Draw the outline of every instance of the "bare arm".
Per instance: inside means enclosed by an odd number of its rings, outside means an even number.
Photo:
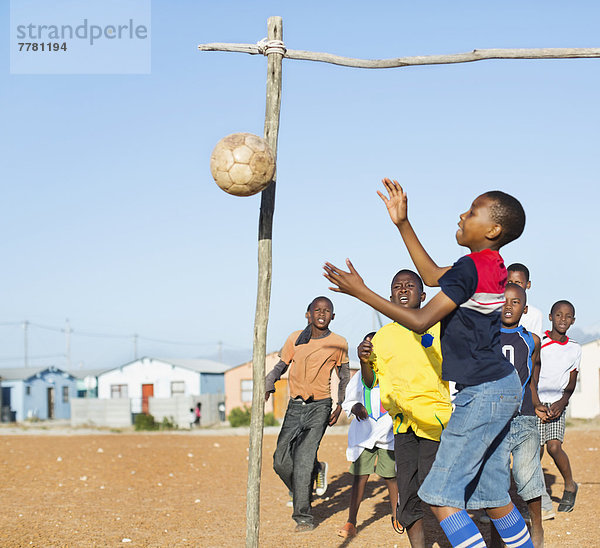
[[[373,350],[373,346],[370,337],[366,337],[357,347],[357,352],[361,367],[362,380],[367,387],[372,388],[374,383],[374,373],[372,363],[370,359]]]
[[[388,197],[379,190],[377,193],[385,204],[392,221],[397,227],[410,255],[413,262],[425,284],[431,287],[439,286],[438,280],[450,267],[440,267],[434,262],[421,243],[408,219],[407,212],[407,196],[400,184],[385,177],[382,181],[388,193]]]
[[[453,311],[457,306],[451,299],[442,292],[438,293],[427,305],[419,309],[410,309],[395,304],[385,299],[369,289],[353,266],[348,258],[346,262],[350,272],[346,272],[327,262],[324,267],[324,276],[337,287],[330,287],[331,291],[345,293],[356,298],[409,329],[418,333],[422,333]]]
[[[563,391],[563,395],[558,401],[553,403],[550,407],[549,414],[550,418],[558,418],[562,413],[568,404],[570,398],[575,389],[576,384],[577,380],[578,370],[573,370],[575,371],[571,371],[568,384]]]

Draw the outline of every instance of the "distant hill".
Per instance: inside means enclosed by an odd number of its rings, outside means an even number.
[[[217,353],[198,357],[223,363],[227,365],[236,366],[251,360],[252,356],[252,349],[243,350],[235,349],[230,349],[224,348],[220,354]]]
[[[568,333],[569,337],[581,344],[585,344],[586,343],[600,338],[600,332],[585,331],[574,326],[569,329]]]

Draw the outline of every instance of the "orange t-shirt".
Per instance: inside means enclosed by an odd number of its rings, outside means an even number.
[[[336,367],[349,362],[348,355],[348,343],[344,338],[332,332],[325,337],[318,339],[311,339],[308,343],[296,346],[295,343],[301,331],[299,330],[291,334],[286,341],[279,356],[283,362],[290,365],[289,372],[289,384],[290,396],[294,398],[299,396],[306,400],[311,397],[315,400],[330,398],[330,382],[332,370]]]

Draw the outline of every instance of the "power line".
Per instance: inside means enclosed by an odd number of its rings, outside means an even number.
[[[172,340],[149,337],[137,334],[124,335],[87,331],[82,331],[75,329],[68,324],[66,328],[26,321],[24,322],[0,322],[0,326],[27,326],[27,328],[34,327],[40,329],[61,333],[65,333],[68,337],[79,336],[85,337],[113,339],[130,340],[134,339],[164,344],[179,346],[191,346],[195,347],[204,346],[217,346],[221,345],[231,348],[245,348],[238,345],[233,345],[222,341],[196,342],[176,340]]]

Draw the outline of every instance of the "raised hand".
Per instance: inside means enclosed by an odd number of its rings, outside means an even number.
[[[399,183],[395,180],[391,180],[388,178],[384,178],[382,182],[389,196],[387,196],[379,190],[377,193],[385,204],[391,219],[393,223],[397,226],[407,221],[407,196]]]
[[[370,363],[370,358],[373,351],[373,345],[370,337],[367,337],[358,345],[357,350],[358,357],[361,363]]]
[[[362,278],[355,269],[349,259],[346,259],[346,264],[349,268],[349,272],[343,271],[327,261],[324,266],[324,276],[337,287],[329,287],[332,291],[344,293],[356,297],[361,290],[366,288],[366,287]]]

